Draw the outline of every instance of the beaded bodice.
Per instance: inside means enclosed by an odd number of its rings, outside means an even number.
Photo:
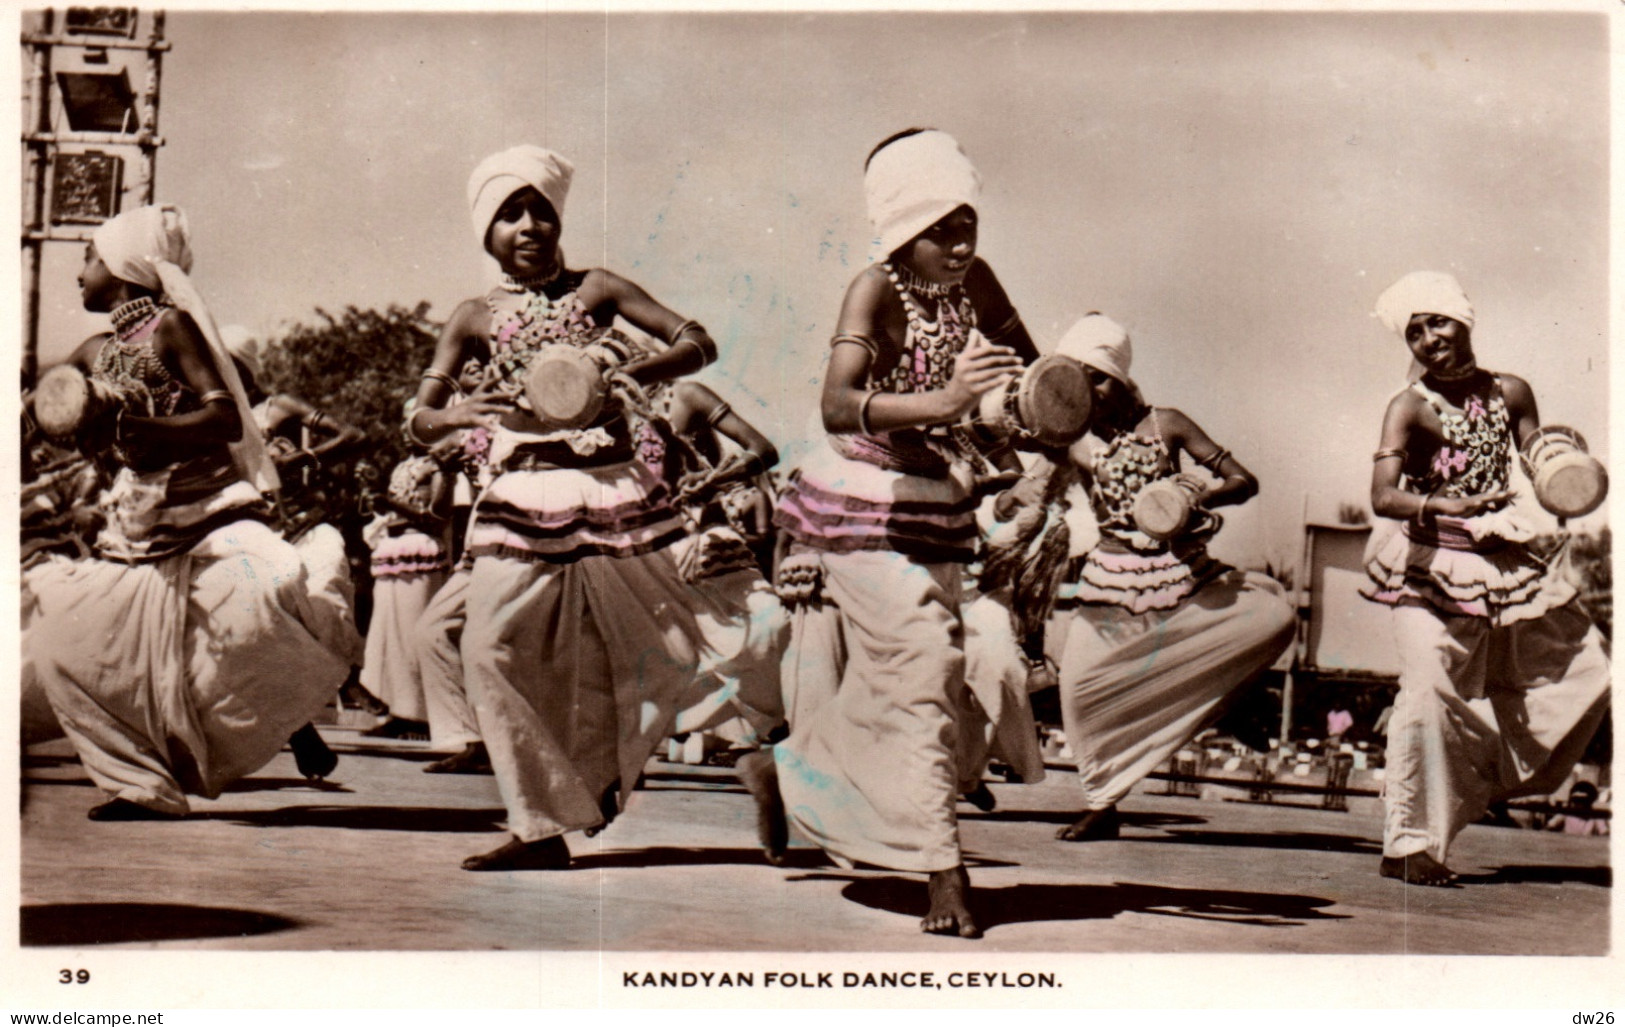
[[[1504,489],[1508,486],[1513,444],[1510,417],[1498,379],[1491,375],[1488,386],[1470,393],[1459,408],[1419,380],[1410,385],[1434,410],[1439,419],[1444,437],[1428,461],[1427,470],[1411,484],[1419,493],[1455,497],[1465,497]]]
[[[596,326],[575,289],[571,289],[555,300],[544,292],[528,290],[517,292],[506,289],[493,290],[486,298],[491,315],[491,365],[507,384],[521,385],[532,355],[544,346],[560,343],[580,348],[591,344]]]
[[[897,270],[887,263],[885,269],[904,307],[908,322],[908,331],[901,357],[892,370],[873,382],[873,387],[883,391],[902,394],[932,391],[944,388],[952,376],[954,360],[969,343],[971,331],[977,326],[976,312],[963,288],[956,286],[935,297],[935,314],[929,318],[919,298],[903,282]]]
[[[138,326],[107,340],[97,353],[92,365],[92,376],[110,386],[125,398],[131,410],[146,416],[168,416],[182,411],[192,391],[165,367],[153,347],[153,340],[158,326],[171,307],[158,307],[154,315]]]
[[[1151,414],[1152,432],[1148,435],[1137,432],[1124,432],[1092,448],[1090,498],[1102,534],[1121,537],[1136,531],[1132,514],[1135,501],[1142,489],[1153,482],[1174,476],[1176,470],[1153,410]],[[1090,443],[1095,443],[1094,437],[1087,437]]]

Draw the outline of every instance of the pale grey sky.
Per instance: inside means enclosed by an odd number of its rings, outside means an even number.
[[[495,277],[466,219],[466,174],[488,152],[523,141],[551,145],[578,164],[564,219],[564,246],[572,265],[606,265],[713,330],[724,352],[706,379],[793,456],[814,415],[823,359],[845,285],[870,257],[861,186],[862,160],[875,142],[903,126],[932,125],[956,134],[985,177],[982,248],[1044,350],[1080,315],[1098,308],[1132,329],[1136,376],[1152,402],[1181,407],[1260,475],[1264,494],[1230,519],[1221,548],[1237,559],[1295,559],[1300,517],[1333,518],[1339,501],[1363,504],[1382,408],[1407,371],[1406,351],[1367,315],[1377,294],[1400,274],[1425,267],[1456,272],[1477,306],[1480,361],[1529,378],[1548,422],[1573,424],[1607,457],[1609,170],[1608,19],[1587,13],[1113,13],[437,14],[199,13],[170,12],[157,193],[193,218],[198,280],[220,320],[267,334],[322,307],[430,303],[440,318]],[[95,325],[70,310],[78,250],[47,260],[46,359]]]

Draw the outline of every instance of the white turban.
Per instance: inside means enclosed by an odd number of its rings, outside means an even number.
[[[278,490],[280,483],[273,464],[267,457],[241,379],[206,304],[187,275],[192,263],[188,223],[184,212],[172,205],[164,204],[130,210],[102,224],[91,237],[97,253],[115,277],[167,296],[177,309],[189,314],[206,341],[218,374],[233,397],[242,425],[242,438],[229,446],[238,473],[263,493]]]
[[[1056,354],[1066,356],[1108,375],[1123,384],[1138,402],[1142,402],[1140,391],[1130,375],[1132,356],[1132,344],[1127,330],[1110,318],[1100,313],[1089,313],[1073,324],[1062,337],[1055,349]]]
[[[1475,321],[1471,303],[1455,278],[1444,272],[1419,271],[1404,276],[1382,293],[1376,303],[1375,314],[1387,329],[1403,338],[1411,318],[1418,313],[1442,314],[1471,328]]]
[[[552,206],[556,214],[562,219],[564,205],[575,167],[565,158],[550,150],[535,145],[520,145],[489,156],[478,165],[469,179],[467,193],[473,227],[483,246],[492,222],[500,206],[516,192],[528,186],[536,189]]]
[[[157,292],[163,289],[157,265],[162,261],[171,264],[188,273],[192,264],[188,223],[184,213],[175,206],[166,205],[137,208],[104,222],[93,233],[93,243],[100,258],[116,278]]]
[[[880,253],[884,259],[951,212],[966,204],[974,209],[980,200],[981,178],[952,135],[936,130],[928,130],[893,141],[873,154],[865,174],[865,193],[868,216],[879,241]]]

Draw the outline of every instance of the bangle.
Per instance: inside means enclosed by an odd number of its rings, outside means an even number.
[[[715,407],[707,418],[707,426],[714,428],[722,420],[731,413],[731,407],[728,403],[724,402]]]
[[[715,345],[702,325],[692,320],[686,320],[680,324],[678,328],[671,336],[670,345],[674,348],[680,344],[686,343],[695,347],[701,355],[704,365],[713,362],[717,356]],[[700,338],[695,338],[690,335],[691,331],[699,333]]]
[[[417,445],[427,448],[433,445],[433,443],[421,438],[415,423],[417,416],[428,412],[433,408],[420,407],[412,412],[407,418],[404,425],[404,431],[410,441]]]
[[[306,422],[308,427],[314,428],[321,424],[325,419],[325,414],[320,410],[314,410],[308,418]]]
[[[1422,497],[1422,501],[1415,516],[1415,520],[1418,525],[1422,524],[1427,514],[1428,503],[1434,497],[1434,493],[1430,492]]]
[[[461,387],[458,381],[448,374],[431,367],[423,372],[420,379],[436,381],[446,385],[455,392],[461,392]]]
[[[1373,456],[1374,462],[1393,457],[1399,457],[1403,458],[1406,454],[1405,450],[1401,448],[1391,448],[1377,451]]]
[[[199,400],[201,405],[206,405],[218,401],[233,402],[233,397],[230,391],[225,389],[217,389],[205,392],[200,395]]]
[[[117,410],[115,414],[113,433],[113,438],[115,446],[121,446],[125,444],[124,431],[124,421],[126,410],[122,405]]]
[[[857,419],[860,432],[865,435],[873,435],[874,431],[868,423],[868,407],[880,390],[876,389],[866,392],[859,405]]]
[[[1232,455],[1228,449],[1220,448],[1212,455],[1204,459],[1197,459],[1197,464],[1217,474],[1222,463]]]

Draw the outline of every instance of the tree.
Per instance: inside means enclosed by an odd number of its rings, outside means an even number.
[[[416,391],[422,371],[429,365],[441,325],[427,318],[427,301],[411,309],[392,304],[386,311],[364,310],[348,305],[338,317],[317,308],[318,324],[296,324],[270,347],[264,359],[264,391],[294,394],[363,430],[367,439],[351,459],[368,461],[386,473],[408,452],[401,430],[403,405]]]

